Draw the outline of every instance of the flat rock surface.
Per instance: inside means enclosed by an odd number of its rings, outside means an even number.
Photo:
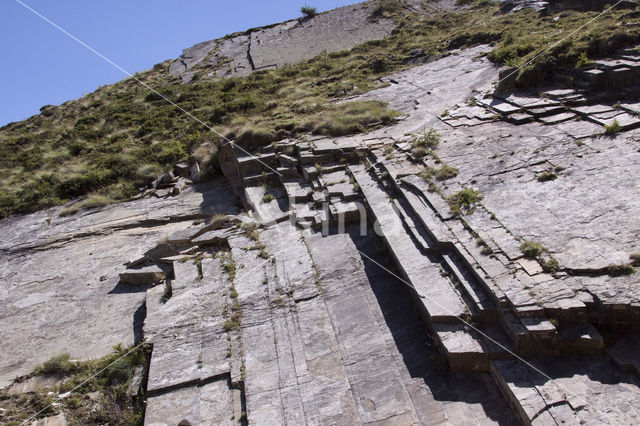
[[[483,195],[482,205],[497,218],[503,237],[498,236],[495,221],[487,220],[477,224],[476,232],[496,235],[498,246],[506,252],[517,256],[519,244],[512,236],[540,243],[550,251],[563,268],[593,270],[627,262],[630,254],[640,251],[635,236],[640,233],[640,221],[635,213],[640,210],[635,179],[619,179],[636,172],[639,156],[637,131],[624,132],[615,138],[591,137],[604,132],[602,126],[584,120],[545,125],[536,122],[515,125],[500,121],[488,121],[476,126],[448,127],[437,118],[446,110],[452,111],[456,101],[470,95],[471,89],[482,90],[497,73],[490,64],[470,59],[471,51],[466,51],[393,75],[398,84],[370,92],[362,97],[390,102],[390,106],[408,113],[409,117],[397,125],[367,135],[367,143],[374,143],[385,137],[404,139],[405,133],[432,126],[440,130],[441,140],[436,152],[441,162],[460,170],[456,177],[442,183],[442,195],[446,197],[465,187],[473,187]],[[626,300],[633,302],[638,300],[640,290],[630,287],[624,277],[614,280],[602,278],[606,282],[622,282],[623,288],[608,287],[612,295],[631,291]],[[542,172],[556,172],[557,179],[543,182],[537,180]],[[524,105],[536,105],[536,97],[512,97]],[[580,110],[586,113],[612,110],[606,104]],[[447,90],[447,100],[436,97],[440,90]],[[598,294],[607,293],[599,285]],[[615,203],[610,200],[615,191]]]
[[[7,384],[16,377],[30,372],[36,365],[62,353],[69,353],[72,358],[85,359],[100,357],[111,352],[113,344],[129,345],[142,336],[143,305],[146,287],[119,283],[119,274],[125,271],[124,263],[131,259],[139,258],[163,239],[191,223],[191,217],[237,212],[235,197],[223,182],[218,181],[190,189],[173,198],[163,200],[150,198],[109,206],[95,211],[84,211],[70,217],[58,217],[56,208],[24,216],[17,216],[0,221],[4,238],[0,246],[0,261],[3,267],[0,273],[0,302],[3,307],[0,313],[0,335],[7,346],[0,355],[0,386]],[[169,217],[178,222],[169,224]]]
[[[513,360],[505,361],[494,361],[495,368],[504,378],[508,390],[524,402],[525,415],[536,423],[545,424],[541,420],[546,417],[557,424],[636,424],[640,418],[637,409],[640,405],[640,391],[638,378],[632,374],[618,370],[610,359],[603,357],[592,357],[567,360],[549,359],[530,359],[531,365],[543,372],[547,377],[521,362]]]

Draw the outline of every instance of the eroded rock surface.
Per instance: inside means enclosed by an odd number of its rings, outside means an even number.
[[[383,38],[395,27],[390,19],[373,19],[374,2],[364,2],[335,9],[312,17],[288,21],[268,27],[250,30],[242,34],[231,35],[224,38],[201,43],[184,50],[183,54],[169,67],[169,73],[182,77],[183,81],[190,81],[194,74],[194,69],[200,69],[218,76],[245,76],[255,70],[279,68],[286,64],[293,64],[312,58],[325,51],[329,53],[349,49],[364,42]]]
[[[633,99],[594,99],[592,91],[553,87],[540,92],[490,94],[500,71],[481,55],[489,48],[480,45],[388,77],[389,86],[359,97],[384,101],[406,114],[399,122],[365,135],[337,138],[310,136],[254,149],[250,156],[229,144],[220,159],[223,178],[165,199],[147,198],[68,219],[55,218],[50,211],[0,222],[8,234],[3,247],[3,329],[23,327],[3,337],[15,346],[1,356],[5,381],[62,350],[80,358],[105,353],[110,345],[143,337],[153,346],[147,380],[145,424],[515,424],[637,424],[640,396],[637,348],[640,290],[629,256],[640,251],[635,237],[640,233],[636,180],[640,131],[632,124],[605,138],[607,120],[627,114],[635,121]],[[119,274],[134,274],[144,267],[166,274],[159,286],[118,284]],[[434,128],[440,140],[419,156],[414,148],[422,131]],[[535,254],[525,258],[524,242],[537,243]]]
[[[130,344],[141,337],[141,324],[144,317],[145,286],[120,283],[119,274],[125,271],[124,264],[138,258],[184,225],[216,214],[237,212],[237,200],[221,180],[193,188],[172,199],[147,198],[80,214],[73,217],[58,217],[59,208],[6,219],[1,222],[4,237],[1,247],[0,298],[3,308],[0,314],[1,336],[6,345],[0,356],[0,378],[5,385],[15,378],[31,371],[34,366],[62,353],[68,353],[73,357],[83,359],[95,358],[110,352],[113,344]]]

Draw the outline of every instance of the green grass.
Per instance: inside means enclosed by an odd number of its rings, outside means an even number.
[[[317,9],[314,7],[309,6],[305,5],[306,6],[302,6],[300,10],[303,15],[308,18],[309,18],[313,17],[317,15]]]
[[[407,6],[405,2],[401,0],[375,0],[372,15],[373,17],[388,16],[406,7]]]
[[[25,394],[11,395],[5,390],[0,391],[0,403],[5,410],[2,417],[3,424],[19,424],[44,409],[37,417],[39,418],[56,415],[62,410],[69,424],[109,424],[142,425],[142,405],[130,399],[126,394],[137,367],[145,367],[149,359],[150,347],[144,344],[137,348],[125,348],[120,345],[115,346],[112,353],[104,357],[88,361],[71,361],[68,354],[59,355],[38,366],[30,376],[39,376],[56,375],[62,379],[61,383],[54,387]],[[71,396],[55,401],[54,396],[72,391]],[[97,401],[90,399],[86,394],[99,392]],[[59,405],[50,405],[56,401]]]
[[[547,250],[540,244],[532,241],[528,241],[523,243],[520,247],[521,252],[523,253],[526,258],[535,259]]]
[[[447,198],[450,209],[454,214],[462,214],[460,213],[472,214],[475,210],[476,206],[483,198],[479,191],[470,188],[466,188],[457,192],[451,196]]]
[[[74,214],[84,209],[96,208],[101,207],[107,205],[113,201],[109,197],[99,194],[91,194],[81,201],[78,202],[69,207],[62,209],[59,214],[61,216],[69,216]]]
[[[558,177],[556,173],[550,171],[546,171],[537,176],[537,180],[540,182],[545,182],[554,180]]]
[[[417,158],[421,158],[427,155],[434,149],[437,147],[440,141],[440,135],[435,129],[431,128],[430,130],[426,130],[421,134],[415,136],[411,141],[412,150],[412,154]]]
[[[605,125],[605,133],[608,135],[614,135],[622,131],[622,127],[617,120],[618,119],[614,119],[612,123],[608,125]]]
[[[548,249],[536,242],[530,241],[525,241],[519,248],[526,258],[537,260],[544,271],[551,274],[555,274],[559,269],[559,262],[550,254]]]
[[[634,274],[636,272],[635,268],[631,265],[625,264],[612,264],[607,267],[607,274],[613,277],[617,277],[622,276]]]
[[[262,201],[265,203],[269,203],[274,200],[275,200],[275,196],[273,194],[267,193],[262,197]]]
[[[427,57],[488,42],[494,46],[488,58],[497,63],[524,63],[597,15],[598,11],[583,12],[567,11],[557,21],[527,9],[507,15],[498,14],[499,2],[471,1],[464,10],[446,11],[424,4],[430,15],[418,14],[402,6],[401,1],[377,1],[374,9],[385,15],[389,14],[398,24],[387,38],[365,43],[347,51],[322,54],[308,61],[274,70],[255,72],[244,78],[215,79],[207,76],[206,61],[192,70],[200,76],[191,84],[182,84],[180,79],[167,74],[168,61],[135,76],[218,132],[233,137],[272,141],[312,132],[332,136],[365,132],[394,122],[397,116],[383,104],[372,102],[338,102],[382,86],[380,77],[410,67],[407,63],[419,49]],[[193,120],[130,78],[113,85],[105,86],[82,98],[58,106],[42,108],[42,114],[0,128],[0,217],[38,210],[91,194],[99,194],[113,201],[129,199],[161,172],[184,160],[204,143],[219,145],[221,138],[202,124]],[[518,75],[518,84],[526,86],[544,83],[558,70],[585,65],[585,58],[595,59],[640,41],[640,5],[625,9],[615,9],[594,21],[587,29],[552,49],[535,64],[526,66]],[[418,156],[428,154],[427,146],[417,146]]]
[[[34,369],[34,375],[51,375],[56,374],[63,375],[67,375],[77,369],[74,363],[70,362],[70,355],[67,353],[65,353],[54,357],[48,360]]]

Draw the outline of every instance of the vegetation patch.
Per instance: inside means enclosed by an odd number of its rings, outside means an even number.
[[[437,180],[442,181],[454,178],[458,175],[459,171],[458,169],[447,165],[444,165],[439,168],[428,167],[424,169],[418,174],[423,180],[427,182],[431,182],[434,177]]]
[[[237,311],[231,314],[231,316],[225,322],[223,327],[224,327],[225,332],[236,331],[240,329],[241,325],[241,320],[240,315]]]
[[[557,179],[557,174],[551,171],[546,171],[537,176],[537,180],[540,182],[544,182],[551,181]]]
[[[635,268],[631,265],[627,264],[612,264],[607,267],[607,273],[609,276],[616,277],[634,274],[636,272]]]
[[[228,274],[231,281],[235,280],[236,274],[236,265],[234,261],[230,252],[220,252],[220,257],[222,261],[221,265],[227,274]]]
[[[525,241],[520,247],[521,252],[523,253],[525,257],[531,259],[535,259],[543,253],[547,250],[540,244],[535,242],[529,241]]]
[[[434,171],[434,175],[436,179],[441,181],[450,179],[456,177],[460,171],[456,168],[451,166],[445,165],[442,166]]]
[[[262,197],[262,201],[265,203],[268,203],[274,200],[275,200],[275,196],[273,194],[267,193]]]
[[[83,200],[76,203],[69,207],[62,209],[59,214],[61,216],[69,216],[74,214],[81,210],[101,207],[107,205],[113,201],[109,197],[99,194],[92,194]]]
[[[61,379],[60,384],[53,387],[23,394],[10,394],[6,389],[0,391],[0,402],[4,410],[0,415],[0,422],[7,425],[19,425],[32,417],[39,418],[54,416],[63,411],[68,424],[107,424],[142,425],[143,405],[144,394],[133,395],[128,392],[138,368],[146,368],[150,354],[150,346],[143,344],[136,348],[132,347],[126,348],[119,345],[115,346],[112,353],[104,357],[88,361],[79,361],[71,360],[68,354],[59,355],[38,366],[30,376],[16,380],[22,380],[37,376],[55,376]],[[69,393],[65,398],[54,399],[57,395]]]
[[[317,9],[314,7],[310,7],[312,6],[304,5],[306,6],[302,6],[300,10],[304,17],[309,18],[313,17],[317,15]]]
[[[621,132],[622,131],[622,127],[617,120],[618,119],[614,119],[612,123],[608,125],[605,125],[605,134],[610,135],[614,135]]]
[[[376,101],[354,101],[341,104],[309,118],[303,127],[308,128],[314,133],[335,137],[364,132],[367,128],[372,129],[379,127],[390,125],[396,121],[397,113],[386,109],[386,104]]]
[[[406,7],[406,3],[401,0],[375,0],[374,7],[371,15],[375,18],[383,16],[388,16],[393,13],[398,11]]]
[[[559,269],[559,263],[549,252],[544,246],[536,242],[530,241],[525,241],[519,248],[526,258],[537,260],[545,272],[555,274]]]
[[[207,76],[206,61],[192,70],[201,76],[188,85],[166,72],[169,62],[156,65],[151,70],[136,74],[137,78],[159,93],[151,92],[131,78],[103,87],[80,99],[44,108],[41,114],[0,128],[0,216],[38,210],[92,194],[100,194],[115,202],[129,199],[161,172],[192,155],[204,144],[216,147],[223,141],[217,133],[254,140],[272,141],[312,132],[335,136],[367,131],[393,122],[397,115],[377,102],[340,102],[384,85],[379,77],[411,67],[416,55],[427,57],[444,54],[451,49],[490,43],[493,47],[488,59],[501,64],[523,64],[596,17],[600,11],[571,11],[558,16],[546,15],[527,9],[510,14],[499,13],[500,2],[471,0],[464,9],[445,10],[423,3],[428,15],[412,11],[399,1],[378,0],[373,11],[392,16],[397,25],[388,37],[359,45],[348,51],[321,54],[310,60],[272,70],[262,70],[241,78],[218,79]],[[557,70],[585,65],[586,61],[598,58],[640,41],[640,5],[633,5],[626,9],[614,8],[568,39],[549,50],[533,64],[525,66],[518,74],[518,85],[528,86],[547,82]],[[201,121],[196,121],[165,101],[163,96]],[[429,148],[417,145],[416,156],[425,156]]]
[[[414,157],[418,158],[422,158],[429,154],[431,151],[437,147],[440,141],[440,135],[437,130],[431,128],[431,129],[420,134],[414,137],[414,139],[410,142],[412,147],[412,153]]]
[[[455,214],[463,214],[461,213],[471,214],[474,212],[477,205],[483,198],[479,191],[470,188],[466,188],[457,192],[451,196],[447,198],[447,201],[451,210]]]
[[[476,245],[480,247],[481,247],[481,254],[487,256],[491,256],[489,255],[493,254],[493,250],[483,238],[477,237],[476,240]]]

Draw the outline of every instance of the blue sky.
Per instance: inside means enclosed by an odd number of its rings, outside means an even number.
[[[131,73],[151,68],[156,63],[179,56],[182,50],[199,42],[217,38],[233,32],[299,17],[304,1],[288,0],[268,1],[248,0],[109,0],[20,0]],[[102,85],[117,82],[125,77],[122,73],[26,9],[15,0],[1,0],[0,5],[0,55],[2,62],[0,69],[0,126],[37,114],[41,106],[49,104],[56,105],[90,92]],[[306,2],[322,11],[356,2],[352,0],[316,0]]]

